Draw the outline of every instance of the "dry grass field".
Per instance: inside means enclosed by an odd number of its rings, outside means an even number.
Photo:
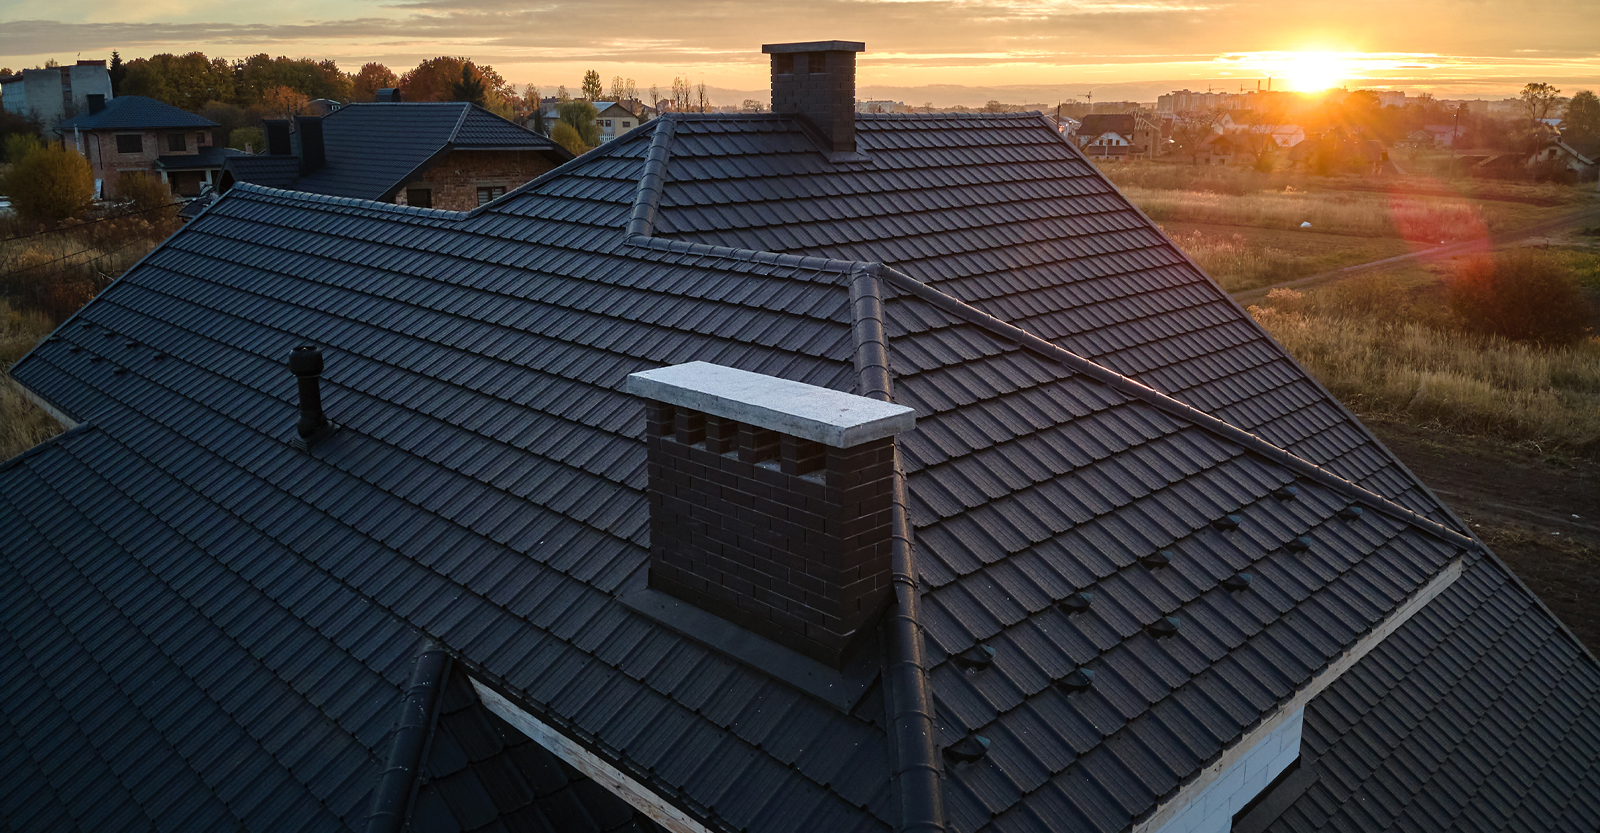
[[[40,312],[24,312],[13,309],[9,303],[0,300],[0,461],[8,459],[61,432],[61,426],[25,397],[21,389],[9,376],[9,368],[54,328],[51,320]]]

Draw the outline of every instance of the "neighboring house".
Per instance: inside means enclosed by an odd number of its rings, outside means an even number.
[[[1114,114],[1085,114],[1075,135],[1076,142],[1086,155],[1093,157],[1127,157],[1134,149],[1135,115],[1127,113]]]
[[[1460,135],[1460,131],[1454,125],[1425,125],[1422,129],[1433,137],[1433,147],[1451,147]]]
[[[36,120],[47,135],[63,121],[89,111],[90,96],[100,96],[103,102],[113,97],[106,61],[100,60],[78,60],[75,65],[25,70],[15,75],[0,77],[0,108]]]
[[[113,194],[118,178],[127,172],[158,176],[177,196],[194,197],[217,182],[226,160],[243,152],[217,146],[214,139],[215,122],[148,97],[126,95],[102,101],[97,94],[89,95],[85,112],[61,122],[55,130],[66,146],[75,148],[88,159],[103,197]]]
[[[856,43],[771,44],[774,114],[667,116],[472,212],[445,212],[238,184],[13,366],[12,378],[74,429],[0,466],[3,582],[5,817],[13,830],[641,830],[803,832],[1594,830],[1600,822],[1600,664],[1423,485],[1039,114],[854,115]]]
[[[1579,178],[1585,180],[1594,178],[1600,169],[1600,140],[1579,141],[1562,138],[1540,151],[1536,156],[1535,161],[1555,161],[1564,168],[1577,174]]]
[[[326,117],[297,117],[293,133],[287,121],[269,121],[267,154],[230,160],[218,190],[224,192],[237,183],[250,182],[270,187],[416,206],[457,210],[475,207],[498,197],[572,158],[571,154],[540,135],[481,108],[464,102],[416,103],[390,102],[348,104]]]
[[[1300,125],[1279,123],[1260,113],[1244,110],[1226,112],[1214,126],[1215,132],[1223,134],[1242,134],[1268,136],[1280,148],[1292,148],[1306,139],[1305,129]]]
[[[1435,134],[1426,130],[1417,130],[1410,133],[1402,140],[1395,143],[1397,147],[1426,148],[1433,148],[1435,141]]]
[[[1248,137],[1236,134],[1214,134],[1201,142],[1201,149],[1196,158],[1208,165],[1228,165],[1251,164],[1254,160],[1248,144]]]
[[[596,101],[591,103],[597,112],[594,123],[599,131],[601,145],[609,142],[640,126],[647,118],[637,114],[622,104],[614,102]],[[542,113],[547,129],[559,121],[558,103],[547,105]]]

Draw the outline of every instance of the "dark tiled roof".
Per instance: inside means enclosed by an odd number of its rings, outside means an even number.
[[[1081,136],[1096,136],[1108,132],[1116,132],[1130,137],[1135,128],[1135,118],[1133,114],[1090,114],[1084,116],[1080,128],[1077,132]]]
[[[238,157],[249,157],[244,151],[216,146],[208,146],[193,154],[179,154],[158,156],[157,165],[166,170],[219,169],[230,159]]]
[[[287,189],[292,188],[299,175],[299,160],[292,156],[273,156],[259,154],[255,155],[231,157],[225,161],[224,170],[233,176],[234,180],[240,182],[247,182],[267,187]]]
[[[1034,114],[996,116],[858,116],[858,139],[871,162],[833,166],[817,157],[799,124],[783,117],[733,117],[683,123],[672,145],[671,172],[659,210],[658,233],[672,238],[762,250],[887,263],[978,308],[1212,414],[1440,521],[1448,515],[1342,405],[1325,391],[1074,149],[1058,139],[1052,125]]]
[[[862,120],[872,162],[831,165],[784,118],[666,118],[469,215],[237,187],[149,256],[15,367],[14,376],[70,416],[93,419],[119,457],[94,467],[144,502],[72,529],[116,531],[161,585],[192,586],[202,601],[236,571],[313,644],[394,634],[393,657],[359,656],[397,686],[416,631],[444,644],[466,671],[516,696],[521,707],[712,826],[777,831],[889,830],[899,819],[885,697],[868,695],[849,714],[657,624],[616,599],[642,581],[648,550],[642,404],[620,390],[628,372],[700,359],[846,391],[858,389],[856,285],[878,292],[894,399],[918,410],[918,426],[900,439],[938,744],[979,733],[992,741],[985,759],[944,767],[951,829],[1120,831],[1146,815],[1473,542],[1365,489],[1403,479],[1397,493],[1433,512],[1424,492],[1396,465],[1358,475],[1325,443],[1359,427],[1335,405],[1320,433],[1293,421],[1317,459],[1293,456],[1192,406],[1212,389],[1252,402],[1305,377],[1068,146],[1035,118],[997,117]],[[309,454],[293,448],[294,381],[282,365],[290,347],[309,339],[326,345],[325,401],[340,429]],[[793,239],[850,256],[892,251],[905,272],[648,238],[652,221],[684,237]],[[1211,377],[1165,396],[1121,375],[1118,363],[1161,359]],[[1592,764],[1544,757],[1487,777],[1597,785]],[[306,776],[330,803],[354,808],[372,782]],[[166,524],[212,555],[174,560],[143,527]],[[7,582],[19,602],[68,605],[55,584]],[[65,480],[32,522],[47,529],[76,491]],[[50,794],[75,794],[81,783],[45,766],[34,781]],[[996,651],[988,669],[968,672],[950,658],[981,643]],[[1080,666],[1098,672],[1092,689],[1069,695],[1052,684]],[[13,626],[59,642],[72,628],[28,616]],[[107,749],[112,742],[84,712],[62,723]],[[180,652],[189,635],[179,626],[145,636],[159,650]],[[1054,603],[1082,589],[1095,592],[1089,611],[1068,615]],[[82,626],[115,635],[121,620],[91,609]],[[1010,309],[1035,310],[1011,322],[1053,337],[1054,345],[990,316]],[[46,563],[71,554],[43,536],[28,543]],[[1593,697],[1586,676],[1567,673],[1550,685]],[[1405,761],[1405,749],[1360,761],[1371,773]],[[247,666],[228,679],[249,693],[266,684]],[[1256,576],[1247,591],[1220,583],[1242,569]],[[1164,639],[1147,630],[1171,617],[1182,627]],[[1519,656],[1547,644],[1518,638],[1507,650]],[[1353,500],[1370,510],[1355,520],[1338,517]],[[1155,570],[1141,560],[1163,549],[1171,563]],[[961,280],[917,282],[947,266]],[[1066,350],[1096,344],[1098,365]],[[689,235],[690,218],[726,228]],[[1061,252],[1049,282],[1041,252]],[[1292,501],[1271,494],[1289,482],[1300,488]],[[1013,224],[1016,211],[1054,212]],[[1592,763],[1600,741],[1579,744]]]
[[[385,201],[436,156],[451,149],[529,150],[549,155],[558,164],[572,156],[543,136],[466,102],[442,102],[434,103],[362,103],[348,105],[322,119],[326,164],[306,176],[285,178],[290,166],[235,165],[230,169],[237,181],[328,195]]]
[[[81,114],[58,124],[55,129],[59,132],[69,132],[74,128],[85,130],[195,128],[218,127],[217,123],[194,114],[151,98],[140,96],[118,96],[105,102],[105,108],[97,114]]]

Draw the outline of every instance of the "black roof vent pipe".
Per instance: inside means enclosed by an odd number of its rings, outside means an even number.
[[[320,390],[320,376],[324,367],[323,357],[318,346],[303,345],[293,348],[289,361],[289,369],[297,377],[300,402],[300,418],[297,424],[297,432],[300,438],[308,442],[330,424],[323,412]]]

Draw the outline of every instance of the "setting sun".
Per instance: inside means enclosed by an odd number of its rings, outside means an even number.
[[[1348,77],[1350,70],[1348,63],[1341,56],[1331,53],[1302,52],[1285,54],[1285,70],[1293,90],[1303,92],[1317,92],[1340,85]]]

